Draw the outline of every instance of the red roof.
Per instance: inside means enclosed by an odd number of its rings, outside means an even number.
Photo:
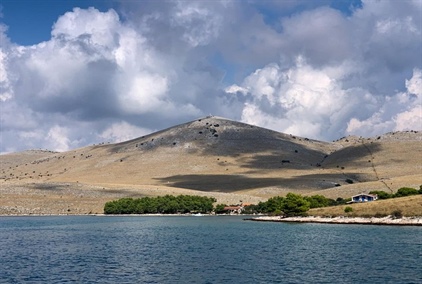
[[[238,210],[242,208],[241,206],[228,206],[224,207],[224,210]]]

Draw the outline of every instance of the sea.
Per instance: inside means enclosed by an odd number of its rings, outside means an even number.
[[[54,216],[44,217],[29,216],[25,217],[0,217],[0,283],[422,283],[422,227],[357,225],[273,223],[245,221],[243,216]]]

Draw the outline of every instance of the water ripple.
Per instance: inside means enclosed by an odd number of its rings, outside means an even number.
[[[422,229],[414,227],[367,226],[320,224],[290,224],[247,222],[237,217],[22,217],[0,217],[0,283],[211,283],[383,283],[422,283],[421,253],[422,249]]]

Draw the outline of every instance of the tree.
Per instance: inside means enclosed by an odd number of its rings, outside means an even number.
[[[105,214],[118,214],[120,213],[118,207],[117,203],[113,201],[109,202],[108,202],[105,204],[104,211]]]
[[[286,216],[303,216],[310,208],[310,202],[304,199],[301,195],[292,193],[288,193],[284,199],[283,202],[282,210]]]
[[[316,208],[325,207],[330,205],[330,199],[329,199],[324,196],[320,195],[315,195],[311,196],[307,196],[303,198],[306,198],[304,199],[310,202],[310,208]]]
[[[196,212],[207,213],[213,211],[213,204],[217,199],[210,197],[193,196],[183,195],[177,196],[167,195],[165,196],[159,196],[154,198],[150,197],[146,197],[137,199],[127,198],[123,198],[118,200],[107,202],[104,207],[104,214],[146,214],[157,213],[170,214],[179,213]]]
[[[247,205],[249,206],[245,206],[243,211],[242,214],[252,214],[261,213],[262,211],[261,212],[258,205]]]
[[[275,197],[269,198],[266,203],[266,206],[264,206],[266,211],[263,212],[274,212],[278,210],[281,211],[283,211],[284,197],[276,196]]]
[[[347,201],[341,197],[339,197],[335,200],[330,199],[330,206],[333,206],[346,204]]]
[[[221,213],[225,212],[224,208],[228,205],[225,204],[217,204],[215,207],[215,212],[217,213]]]

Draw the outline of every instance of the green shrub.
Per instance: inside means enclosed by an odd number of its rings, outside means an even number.
[[[223,213],[225,212],[224,208],[228,205],[224,204],[217,204],[215,207],[215,213],[220,214],[218,213]]]
[[[406,196],[415,195],[419,194],[418,190],[417,190],[413,188],[405,187],[401,187],[403,188],[398,189],[397,193],[393,196],[396,197],[402,197]]]
[[[378,199],[387,199],[392,198],[395,196],[384,191],[370,191],[369,194],[373,194],[378,196]]]
[[[247,205],[249,206],[245,206],[243,212],[242,210],[242,214],[253,214],[260,213],[259,208],[259,206],[257,205]]]
[[[344,212],[347,213],[353,212],[353,208],[349,206],[347,206],[346,208],[345,206]]]
[[[320,195],[315,195],[311,196],[305,196],[304,199],[308,201],[310,204],[310,208],[315,208],[326,207],[330,205],[331,205],[330,199],[329,199],[324,196]]]
[[[277,209],[276,211],[272,212],[272,214],[270,215],[275,216],[279,216],[283,215],[283,212],[281,210]]]
[[[335,205],[341,205],[346,204],[346,203],[345,199],[344,199],[340,197],[338,197],[335,201]]]
[[[305,215],[310,208],[310,202],[305,198],[298,194],[288,193],[286,197],[282,197],[278,196],[270,198],[265,202],[260,202],[254,207],[255,213],[262,213],[279,214],[284,213],[285,216],[301,216]]]
[[[403,217],[402,211],[400,210],[394,210],[391,214],[391,215],[393,218],[394,219],[399,219]]]

